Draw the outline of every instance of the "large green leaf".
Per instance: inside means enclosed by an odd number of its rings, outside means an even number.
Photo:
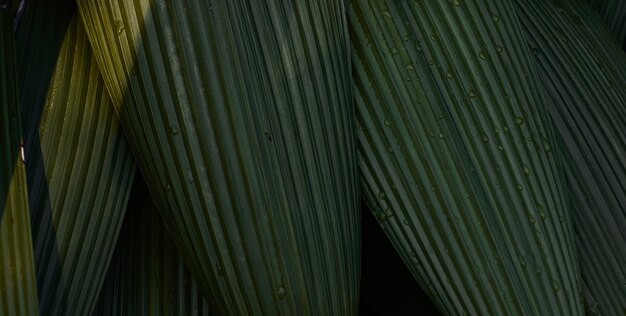
[[[424,1],[352,0],[349,15],[353,57],[361,182],[366,200],[390,239],[418,281],[446,314],[495,315],[582,315],[582,305],[579,293],[579,272],[564,188],[564,177],[553,148],[553,134],[533,64],[511,2],[502,0]]]
[[[354,134],[354,113],[351,101],[349,51],[343,0],[305,1],[163,1],[100,1],[78,0],[79,10],[138,164],[167,226],[194,276],[218,314],[246,315],[277,314],[346,315],[355,313],[358,300],[359,253],[359,219],[356,174],[356,150]]]
[[[55,25],[67,14],[62,10],[53,9],[47,14],[60,14],[56,17],[46,17],[38,21],[28,16],[22,22],[26,25],[20,39],[30,44],[21,43],[21,53],[40,58],[54,58],[57,54],[52,49],[36,41],[36,37],[60,31],[65,33],[44,103],[36,96],[28,97],[31,102],[23,103],[24,113],[32,113],[25,134],[29,136],[28,165],[30,209],[33,220],[33,235],[40,309],[45,315],[77,315],[88,314],[94,306],[114,249],[128,199],[135,171],[134,161],[122,134],[110,98],[91,52],[87,38],[77,15],[66,30]],[[24,60],[21,64],[21,91],[24,95],[41,93],[42,81]],[[28,13],[37,16],[38,9]],[[34,34],[35,40],[24,35]],[[43,65],[47,61],[36,61]]]
[[[8,8],[0,9],[0,186],[0,315],[37,315],[37,294],[30,228],[25,171],[25,167],[21,159],[20,143],[21,139],[17,82],[13,28],[13,14],[10,4]]]
[[[561,139],[560,143],[569,190],[585,296],[590,311],[610,315],[626,313],[626,56],[615,40],[605,35],[609,32],[587,4],[581,1],[544,1],[524,0],[518,2],[518,9],[529,45],[533,48],[550,104],[550,113]]]
[[[162,221],[156,207],[145,186],[143,179],[136,179],[116,249],[93,315],[110,316],[108,315],[210,315],[209,305],[185,265]]]

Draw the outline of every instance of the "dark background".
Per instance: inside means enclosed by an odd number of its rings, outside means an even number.
[[[433,303],[420,287],[404,264],[374,217],[362,202],[362,229],[361,294],[359,315],[364,316],[433,315],[441,315]]]

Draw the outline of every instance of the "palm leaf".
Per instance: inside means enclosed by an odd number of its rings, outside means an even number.
[[[54,24],[66,14],[63,10],[52,9],[48,14],[59,13],[60,17],[43,19],[23,30],[23,36],[36,31],[44,35],[50,30],[65,32],[45,101],[40,105],[38,97],[30,97],[31,103],[24,103],[24,113],[42,112],[39,119],[31,118],[25,133],[36,139],[29,141],[28,172],[31,215],[33,219],[33,235],[40,309],[45,315],[87,314],[93,309],[113,252],[130,192],[135,170],[134,162],[119,127],[118,121],[83,29],[76,15],[66,30]],[[21,91],[25,94],[39,94],[43,83],[36,72],[22,70]],[[51,48],[40,48],[44,43],[22,37],[23,41],[28,40],[30,44],[20,44],[24,53],[45,58],[57,57]],[[34,10],[29,14],[37,14],[38,10]],[[26,61],[21,66],[28,68]],[[27,16],[23,22],[31,20]]]
[[[0,11],[0,62],[0,119],[0,315],[37,315],[37,294],[28,209],[27,191],[25,173],[25,167],[20,157],[21,153],[20,147],[21,135],[18,105],[18,98],[13,29],[13,12],[10,6]]]
[[[550,107],[550,113],[561,139],[560,143],[569,190],[586,303],[590,311],[611,315],[622,314],[626,309],[626,129],[626,56],[614,39],[601,35],[609,33],[603,24],[583,1],[564,1],[550,2],[525,0],[518,2],[519,13],[529,44],[536,53],[543,85],[545,86]]]
[[[162,221],[155,205],[147,191],[143,179],[138,178],[135,182],[116,249],[97,305],[93,315],[210,315],[209,305],[186,267]]]
[[[532,60],[510,1],[416,1],[352,0],[349,17],[353,56],[361,183],[368,205],[416,278],[444,313],[479,315],[581,315],[582,307],[579,292],[579,271],[564,190],[564,177],[553,147],[553,133],[537,82]]]
[[[359,219],[356,180],[355,145],[350,87],[350,68],[343,1],[292,2],[284,1],[120,1],[78,1],[79,10],[138,164],[165,222],[188,265],[217,313],[230,315],[329,314],[349,315],[357,311],[359,267]]]

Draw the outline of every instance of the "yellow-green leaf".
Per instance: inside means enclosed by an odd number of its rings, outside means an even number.
[[[41,20],[27,17],[21,22],[26,23],[22,34],[21,53],[37,58],[56,58],[45,101],[36,96],[28,98],[33,102],[23,103],[23,113],[29,113],[30,121],[24,134],[32,138],[28,139],[27,170],[29,181],[29,193],[40,309],[45,315],[78,315],[89,314],[94,306],[112,255],[124,214],[135,172],[134,160],[124,138],[108,94],[77,14],[65,30],[56,24],[66,15],[65,8],[51,8]],[[21,65],[21,93],[39,94],[43,83],[35,71],[25,71],[30,68],[25,60]],[[36,40],[37,36],[59,36],[54,32],[63,32],[64,36],[58,54]],[[28,13],[37,16],[39,8],[35,7]],[[45,66],[46,60],[36,62]],[[25,36],[35,34],[33,39]]]

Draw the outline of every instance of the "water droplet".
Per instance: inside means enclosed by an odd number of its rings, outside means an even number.
[[[484,51],[480,51],[479,56],[480,59],[485,60],[487,59],[487,55]]]
[[[556,291],[560,290],[559,289],[558,282],[557,284],[556,280],[553,280],[553,289]]]
[[[542,275],[542,271],[539,267],[536,271],[537,275],[541,276]]]
[[[414,70],[414,67],[412,63],[407,63],[406,68],[408,70]]]
[[[393,56],[394,55],[398,54],[399,51],[398,50],[395,46],[391,48],[391,52]]]
[[[522,185],[520,184],[522,183],[517,183],[517,189],[520,193],[521,192],[524,190]]]
[[[460,0],[452,0],[452,6],[456,7],[460,7],[461,5],[461,4]]]
[[[498,45],[494,48],[496,48],[496,52],[499,54],[503,52],[504,50],[505,49],[501,46]]]
[[[114,23],[115,28],[118,36],[122,34],[124,30],[124,25],[122,21],[120,20],[115,20]]]
[[[408,219],[404,219],[403,222],[404,225],[409,225],[409,223]]]
[[[435,185],[431,186],[431,191],[435,192],[436,191],[436,187],[434,186]]]
[[[386,126],[390,126],[391,125],[388,119],[386,118],[385,117],[384,124]]]
[[[386,218],[390,218],[393,217],[393,213],[388,209],[387,209],[384,214]]]
[[[477,96],[473,89],[472,89],[470,90],[469,91],[468,96],[472,99],[476,98]]]
[[[496,23],[500,22],[500,18],[496,13],[492,13],[491,15],[494,22]]]
[[[536,223],[536,221],[534,217],[532,216],[529,217],[531,223],[534,224]]]
[[[431,35],[431,40],[434,41],[436,41],[437,40],[437,36],[434,34]]]
[[[377,214],[377,217],[380,222],[382,222],[386,221],[387,217],[386,217],[384,212],[381,212]]]
[[[446,73],[446,77],[449,79],[452,79],[453,78],[453,74],[452,71],[448,70]]]
[[[378,195],[379,199],[383,200],[381,199],[385,199],[386,196],[384,192],[381,191],[381,193],[380,191]]]
[[[504,147],[500,144],[498,146],[498,150],[500,151],[504,151]]]
[[[283,285],[279,286],[277,292],[279,299],[283,300],[285,298],[286,294],[286,290]]]
[[[489,139],[487,135],[485,134],[483,134],[482,137],[483,142],[488,143],[489,141]]]
[[[499,128],[495,127],[494,129],[494,133],[497,134],[501,133],[500,132]]]
[[[505,126],[503,129],[505,133],[506,133],[510,132],[509,128]]]
[[[541,52],[541,50],[539,48],[535,47],[531,47],[530,49],[532,54],[535,56],[538,56]]]
[[[522,125],[524,122],[525,121],[523,117],[517,116],[516,115],[515,120],[516,124],[518,125]]]
[[[216,267],[217,273],[218,275],[223,277],[224,275],[222,267],[219,263],[217,265],[216,263]]]
[[[170,127],[172,135],[177,135],[179,134],[179,130],[176,126],[172,126]]]
[[[527,176],[530,174],[530,169],[527,165],[523,164],[522,166],[524,174]]]
[[[444,139],[445,138],[443,133],[441,131],[438,135],[438,136],[440,139]]]
[[[541,211],[539,215],[542,220],[545,220],[546,216],[546,213],[542,211]]]
[[[193,183],[194,182],[194,178],[192,173],[191,170],[188,174],[188,179],[190,183]]]
[[[431,58],[428,62],[428,64],[432,66],[433,64],[434,66],[434,60],[432,59]]]

